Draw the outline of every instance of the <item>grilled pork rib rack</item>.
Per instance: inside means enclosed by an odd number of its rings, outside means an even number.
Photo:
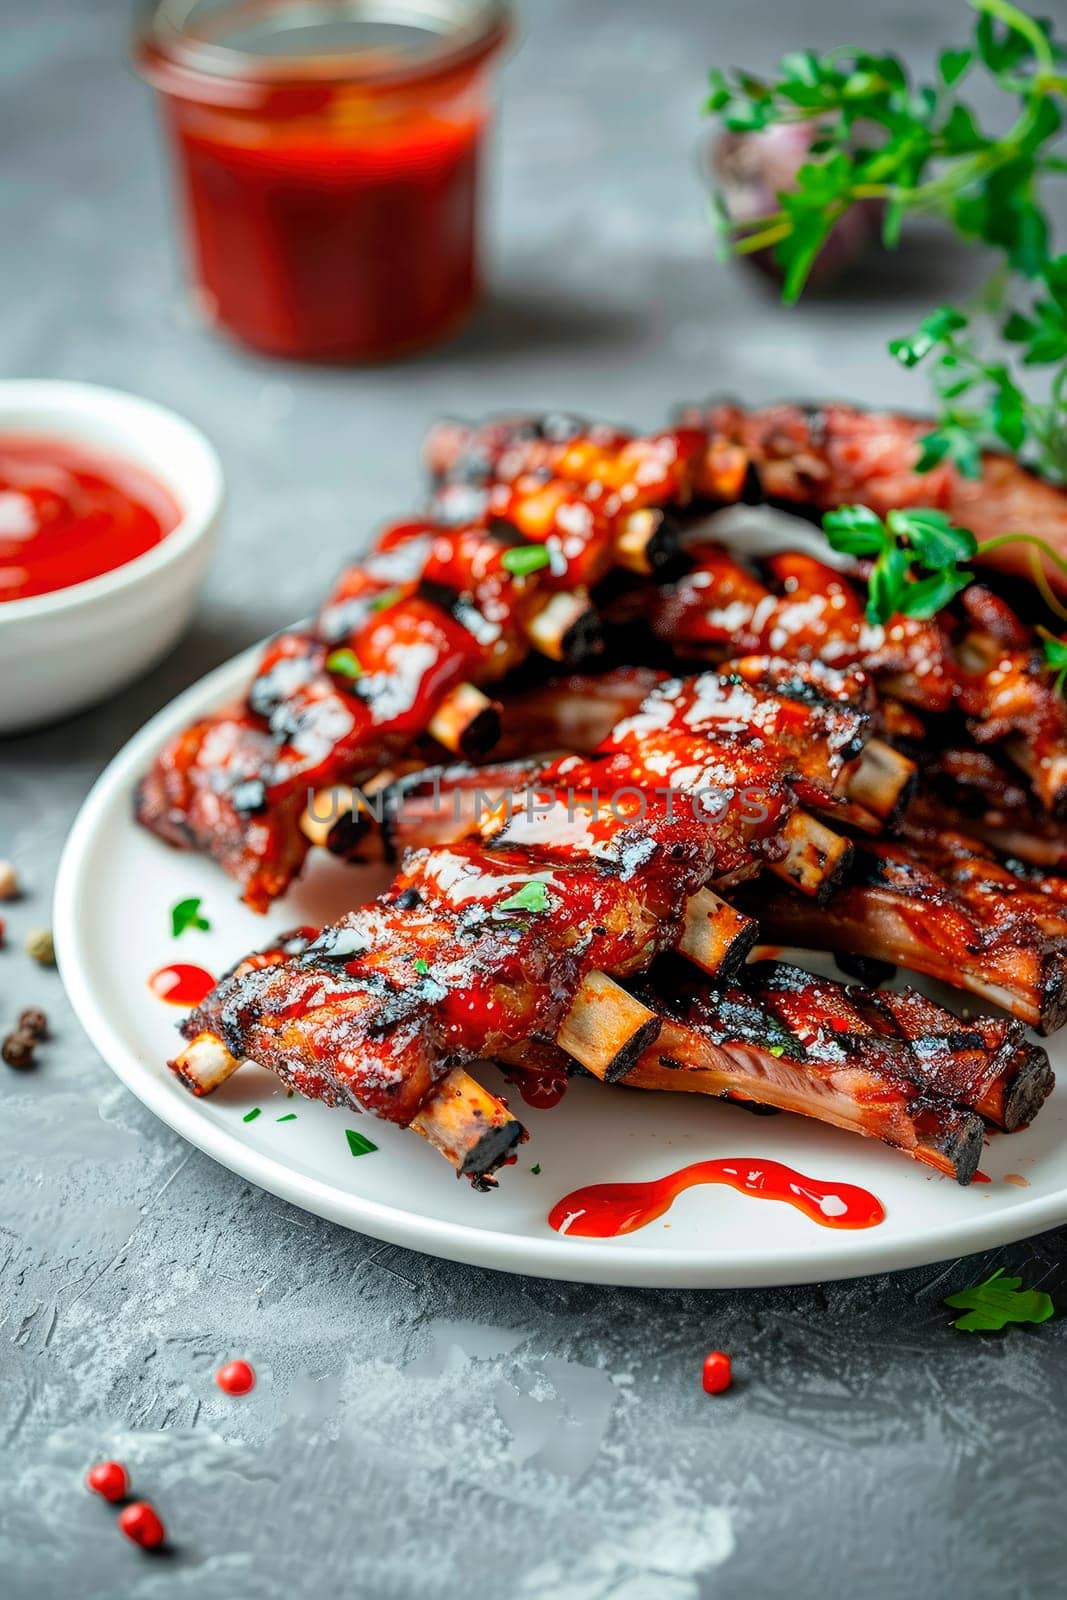
[[[483,1184],[522,1133],[510,1115],[471,1085],[464,1066],[487,1055],[518,1063],[553,1052],[608,1080],[744,1095],[733,1078],[712,1091],[699,1073],[714,1055],[709,1006],[737,1021],[735,990],[708,990],[684,1016],[620,986],[669,949],[722,984],[734,978],[757,932],[714,892],[751,876],[763,865],[817,899],[832,891],[853,850],[828,851],[798,798],[831,814],[861,768],[870,694],[863,675],[752,658],[690,680],[666,680],[613,728],[592,757],[566,756],[526,779],[529,787],[481,820],[460,810],[432,808],[404,820],[405,862],[387,895],[324,932],[289,958],[245,961],[189,1020],[176,1071],[203,1093],[249,1056],[307,1095],[373,1111],[430,1137],[462,1172]],[[846,1056],[820,1038],[815,1054],[805,1044],[790,1093],[788,1065],[760,1072],[748,1098],[872,1133],[968,1182],[980,1143],[979,1101],[969,1108],[956,1078],[948,1100],[915,1053],[850,1013],[849,1033],[874,1035]],[[1021,1035],[1001,1023],[985,1038],[941,1012],[936,1028],[923,1023],[928,1065],[937,1062],[947,1084],[948,1037],[965,1038],[973,1071],[988,1074],[1010,1035],[1013,1069],[1045,1084],[1042,1051],[1023,1052]],[[654,1047],[667,1022],[675,1032],[688,1025],[691,1077],[666,1078]],[[468,1118],[465,1137],[451,1120],[444,1145],[435,1108],[440,1094]],[[464,774],[458,792],[501,793],[498,773]],[[732,1043],[735,1078],[753,1057],[752,1039]],[[843,1087],[858,1084],[858,1055],[870,1085],[870,1105]],[[406,800],[419,785],[401,784]]]
[[[963,1021],[912,991],[887,995],[749,959],[762,938],[908,967],[985,997],[1047,1033],[1067,1017],[1067,891],[1050,870],[1067,862],[1067,715],[1032,631],[993,590],[975,583],[936,620],[865,621],[861,567],[840,570],[797,550],[755,561],[709,538],[708,511],[757,498],[815,515],[841,503],[939,505],[984,538],[1018,523],[1067,547],[1066,497],[1002,457],[986,457],[980,494],[947,466],[921,476],[913,471],[922,424],[849,409],[709,407],[647,438],[563,417],[439,425],[426,443],[432,486],[428,515],[387,528],[363,563],[346,568],[313,625],[281,635],[266,648],[244,701],[173,739],[140,787],[138,816],[170,843],[214,855],[260,911],[287,888],[314,843],[350,859],[391,861],[398,872],[385,894],[325,930],[304,929],[238,964],[191,1018],[175,1068],[194,1092],[207,1093],[250,1057],[304,1093],[412,1127],[482,1188],[524,1135],[518,1120],[466,1068],[487,1056],[516,1071],[547,1064],[644,1089],[677,1088],[787,1109],[876,1137],[967,1183],[987,1124],[1010,1130],[1033,1117],[1051,1086],[1047,1058],[1014,1021]]]
[[[189,1022],[194,1047],[175,1064],[182,1077],[201,1088],[214,1087],[217,1061],[250,1055],[302,1090],[410,1125],[455,1065],[512,1050],[534,1035],[571,1044],[583,1061],[613,1072],[648,1036],[651,1018],[616,997],[611,1027],[598,1028],[618,978],[643,970],[658,952],[674,947],[706,969],[720,970],[727,952],[750,944],[747,927],[708,888],[758,872],[763,861],[811,894],[827,892],[849,853],[844,839],[797,807],[797,797],[829,807],[861,759],[868,719],[864,676],[750,660],[688,682],[665,682],[611,732],[596,761],[571,756],[549,765],[502,819],[490,814],[475,837],[460,823],[454,842],[410,850],[389,892],[324,933],[290,963],[245,962],[225,981]]]
[[[691,507],[727,504],[752,491],[814,510],[868,490],[879,506],[898,489],[906,503],[927,480],[907,473],[918,425],[831,408],[818,416],[788,408],[746,415],[718,407],[691,424],[643,439],[562,419],[497,423],[478,430],[448,425],[431,435],[427,453],[435,474],[434,513],[459,522],[417,520],[388,528],[364,562],[345,570],[312,629],[285,633],[267,648],[243,704],[187,729],[166,748],[140,787],[138,817],[171,844],[210,853],[240,884],[247,903],[261,910],[300,872],[309,844],[299,825],[308,790],[371,773],[424,736],[470,756],[487,752],[499,727],[489,690],[531,653],[573,664],[600,648],[599,621],[589,589],[613,571],[658,574],[676,554],[679,516]],[[745,632],[733,601],[725,610],[725,637],[707,638],[708,586],[741,582],[743,568],[719,575],[713,551],[697,549],[690,575],[651,603],[660,629],[683,654],[824,654],[825,661],[865,665],[887,691],[936,710],[958,697],[980,739],[1007,739],[1010,756],[1026,766],[1046,810],[1067,806],[1067,735],[1062,704],[1049,690],[1027,629],[1006,640],[1010,614],[967,634],[959,673],[936,626],[896,618],[884,629],[864,629],[856,597],[834,571],[799,555],[777,557],[776,580],[805,603],[782,606],[777,626]],[[1008,504],[1025,510],[1028,486],[1048,527],[1067,535],[1062,495],[1023,473]],[[976,505],[946,467],[937,480],[939,498]],[[990,692],[1005,649],[1012,654],[1011,684]],[[751,609],[762,598],[750,579],[736,605]],[[1008,468],[992,457],[987,468],[1002,488]]]

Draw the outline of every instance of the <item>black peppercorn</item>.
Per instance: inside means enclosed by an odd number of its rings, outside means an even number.
[[[33,1036],[23,1032],[15,1032],[5,1037],[0,1048],[0,1054],[7,1065],[17,1070],[23,1070],[32,1066],[36,1041]]]
[[[28,1035],[35,1040],[43,1038],[48,1032],[48,1022],[46,1014],[38,1008],[27,1008],[22,1011],[18,1020],[18,1032]]]

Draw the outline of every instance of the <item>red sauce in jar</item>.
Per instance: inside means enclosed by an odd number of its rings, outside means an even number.
[[[128,563],[158,544],[181,521],[181,509],[166,489],[138,464],[99,453],[75,443],[46,436],[0,436],[0,603],[51,593],[102,575]]]
[[[437,339],[462,320],[477,293],[476,221],[479,150],[488,113],[485,66],[505,32],[499,5],[460,5],[461,31],[451,32],[446,5],[439,25],[406,22],[410,7],[391,19],[387,0],[368,19],[357,6],[291,5],[283,17],[265,0],[218,6],[200,32],[168,19],[168,0],[160,0],[155,19],[138,43],[138,64],[160,93],[183,195],[194,272],[204,313],[249,345],[272,355],[323,360],[377,360],[397,355]]]

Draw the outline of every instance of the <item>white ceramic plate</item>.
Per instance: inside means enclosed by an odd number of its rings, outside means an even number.
[[[1064,1083],[1029,1131],[990,1139],[981,1167],[992,1181],[963,1189],[877,1144],[788,1116],[754,1117],[734,1107],[685,1095],[651,1095],[579,1081],[556,1109],[521,1110],[531,1136],[493,1194],[474,1194],[418,1137],[381,1123],[286,1096],[271,1075],[246,1066],[209,1100],[193,1099],[163,1065],[175,1049],[177,1012],[150,994],[150,972],[177,959],[217,972],[281,928],[330,918],[377,887],[365,873],[323,859],[265,920],[238,904],[234,885],[207,861],[171,850],[133,823],[133,787],[163,742],[185,724],[236,697],[249,678],[254,650],[213,672],[153,719],[112,762],[89,795],[69,838],[56,886],[55,931],[63,979],[80,1020],[99,1051],[126,1085],[172,1128],[228,1168],[298,1206],[384,1240],[472,1264],[563,1279],[647,1286],[752,1286],[824,1280],[923,1264],[1007,1242],[1067,1221],[1067,1049],[1053,1045]],[[549,1228],[546,1213],[569,1191],[589,1183],[656,1178],[694,1161],[715,1157],[774,1158],[816,1179],[857,1184],[877,1194],[888,1214],[878,1228],[842,1232],[815,1224],[797,1210],[716,1187],[691,1188],[657,1223],[606,1242],[568,1238]],[[170,936],[170,907],[189,896],[200,896],[212,930]],[[379,1147],[354,1159],[344,1135],[355,1127]],[[487,1066],[485,1082],[499,1090],[502,1080]]]

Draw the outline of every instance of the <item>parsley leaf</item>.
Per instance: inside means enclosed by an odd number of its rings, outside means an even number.
[[[210,921],[201,914],[201,898],[189,898],[176,903],[171,909],[171,918],[172,936],[177,939],[188,927],[209,932],[211,927]]]
[[[327,657],[325,662],[326,670],[332,674],[354,680],[362,676],[362,668],[354,652],[349,648],[345,647],[331,652]]]
[[[955,527],[943,511],[922,507],[890,511],[885,521],[865,506],[849,506],[824,514],[823,525],[832,548],[855,557],[875,557],[868,579],[867,620],[885,624],[895,614],[927,619],[941,610],[971,581],[972,574],[957,564],[971,560],[980,547],[971,531]]]
[[[1063,693],[1067,679],[1067,640],[1054,637],[1043,628],[1039,628],[1042,639],[1046,667],[1053,675],[1054,685],[1058,692]]]
[[[865,505],[843,507],[825,514],[823,524],[832,548],[840,552],[858,557],[879,555],[887,543],[886,530],[880,518]]]
[[[528,882],[506,899],[498,903],[496,910],[501,912],[514,911],[533,913],[543,913],[549,911],[551,903],[547,887],[543,881],[534,879]]]
[[[889,512],[885,522],[889,531],[909,544],[926,566],[932,569],[941,569],[957,562],[970,559],[978,550],[977,540],[969,530],[954,527],[944,511],[917,508],[908,510],[893,509]]]
[[[527,576],[550,565],[551,557],[546,545],[516,546],[505,550],[501,558],[502,566],[511,574],[517,576]]]
[[[945,1298],[944,1303],[952,1309],[964,1310],[965,1314],[954,1321],[952,1326],[961,1331],[985,1331],[1002,1329],[1007,1323],[1042,1323],[1052,1316],[1055,1308],[1050,1296],[1043,1291],[1021,1289],[1021,1277],[1004,1277],[1002,1267],[984,1281]]]

